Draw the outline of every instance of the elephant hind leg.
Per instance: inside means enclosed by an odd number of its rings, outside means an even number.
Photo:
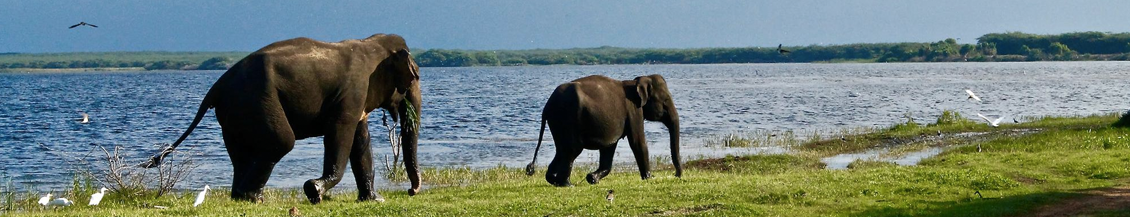
[[[576,158],[580,155],[581,151],[579,150],[563,150],[559,149],[554,158],[549,165],[546,175],[546,179],[549,183],[559,187],[570,186],[570,177],[573,165],[572,165]]]
[[[271,119],[261,113],[242,113],[242,120],[230,120],[222,128],[225,143],[234,168],[232,191],[231,198],[240,200],[262,201],[262,191],[269,179],[274,167],[294,146],[294,135],[284,115],[271,115],[282,119]]]
[[[262,191],[269,179],[274,167],[281,158],[286,152],[279,150],[255,150],[237,155],[233,155],[232,159],[234,170],[232,196],[233,199],[244,200],[248,200],[260,202],[263,200],[262,195]],[[260,145],[271,146],[275,146],[273,145],[259,143]]]
[[[598,169],[591,173],[589,173],[586,179],[590,184],[597,184],[601,179],[609,174],[612,168],[613,161],[615,150],[616,145],[614,144],[609,147],[604,148],[599,150],[600,152],[599,156],[600,158]]]

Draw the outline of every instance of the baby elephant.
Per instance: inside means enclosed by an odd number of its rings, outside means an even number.
[[[559,85],[548,99],[543,110],[539,139],[533,161],[526,167],[527,175],[533,175],[538,151],[540,148],[546,124],[550,127],[556,146],[557,153],[547,169],[546,180],[556,186],[568,186],[573,162],[584,149],[600,150],[599,168],[585,177],[589,183],[595,184],[610,172],[613,158],[618,140],[626,137],[636,159],[642,179],[650,178],[649,161],[643,120],[662,122],[669,129],[672,161],[678,178],[682,173],[679,155],[679,117],[664,78],[659,75],[640,76],[632,80],[621,81],[598,75],[593,75]]]

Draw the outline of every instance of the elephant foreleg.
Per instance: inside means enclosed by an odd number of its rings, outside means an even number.
[[[632,132],[627,136],[629,145],[632,150],[637,163],[641,178],[642,179],[647,179],[651,177],[649,168],[650,166],[646,140],[644,134],[642,121],[638,125],[634,125],[630,128]]]
[[[589,173],[586,179],[590,184],[597,184],[601,179],[609,174],[612,168],[613,160],[615,152],[615,143],[611,146],[600,150],[600,161],[597,170],[591,173]]]
[[[370,137],[366,120],[358,123],[353,142],[352,150],[350,153],[350,164],[357,183],[358,191],[358,201],[364,201],[369,200],[384,201],[383,197],[373,190],[374,176],[372,156],[370,142]]]
[[[312,204],[316,204],[320,203],[325,192],[339,183],[349,160],[355,131],[358,123],[354,120],[347,123],[336,123],[332,130],[324,137],[325,152],[323,174],[320,178],[308,180],[304,185],[304,190],[306,195]]]

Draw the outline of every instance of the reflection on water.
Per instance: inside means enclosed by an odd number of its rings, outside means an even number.
[[[588,75],[601,74],[622,80],[648,74],[661,74],[666,77],[680,114],[684,159],[762,152],[754,149],[704,147],[704,139],[734,133],[755,131],[822,130],[857,127],[885,126],[900,121],[907,112],[917,120],[933,120],[944,108],[967,114],[1026,116],[1091,114],[1127,109],[1126,99],[1130,99],[1129,62],[1043,62],[1039,63],[919,63],[897,64],[754,64],[487,67],[422,69],[423,106],[419,159],[422,167],[468,166],[476,169],[501,165],[520,167],[529,161],[536,143],[542,106],[555,85]],[[120,72],[0,74],[0,130],[0,171],[18,187],[27,184],[42,187],[69,185],[69,158],[48,152],[37,143],[56,149],[85,153],[97,146],[121,146],[132,156],[148,155],[156,151],[155,143],[172,143],[188,125],[205,91],[223,73],[219,71]],[[210,112],[181,148],[195,152],[200,167],[186,186],[230,184],[231,168],[214,115]],[[323,147],[320,137],[298,141],[294,150],[280,161],[268,185],[283,187],[299,187],[304,180],[321,176]],[[666,129],[659,122],[645,125],[651,156],[669,155]],[[370,121],[376,160],[390,153],[380,121]],[[635,166],[631,152],[623,141],[616,154],[616,164]],[[985,102],[978,104],[965,100],[963,89],[974,89]],[[541,158],[551,159],[555,150],[547,132]],[[596,163],[596,151],[586,151],[577,161],[581,163]],[[90,113],[91,124],[78,124],[79,112]],[[340,187],[352,188],[354,182],[348,173]],[[370,120],[378,120],[381,112],[373,112]],[[385,188],[398,184],[377,183]]]
[[[821,162],[825,163],[827,169],[835,170],[842,169],[847,169],[848,165],[858,160],[864,160],[890,162],[900,165],[907,166],[917,165],[922,160],[940,154],[944,149],[940,147],[928,147],[921,150],[911,152],[896,158],[888,158],[883,156],[891,151],[890,148],[884,148],[872,149],[859,153],[851,153],[841,154],[821,159]]]

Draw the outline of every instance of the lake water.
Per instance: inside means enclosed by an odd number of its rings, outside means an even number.
[[[500,165],[520,167],[528,163],[537,139],[541,109],[555,85],[588,75],[599,74],[625,80],[647,74],[665,75],[682,119],[683,158],[718,156],[758,152],[764,148],[706,148],[704,139],[719,138],[723,135],[755,131],[816,130],[882,126],[905,120],[905,113],[922,122],[930,122],[945,109],[958,111],[967,117],[977,117],[973,113],[1014,117],[1053,115],[1079,115],[1123,111],[1130,106],[1130,62],[1039,62],[1033,63],[789,64],[649,65],[422,68],[423,107],[419,154],[422,167],[466,166],[480,169]],[[18,188],[46,188],[69,185],[75,159],[49,149],[85,154],[97,146],[122,146],[127,156],[146,156],[158,150],[154,143],[172,143],[189,124],[204,93],[223,71],[167,71],[163,72],[0,73],[0,172]],[[183,186],[230,186],[231,167],[214,117],[211,112],[180,149],[198,153],[196,163],[201,166]],[[320,137],[299,141],[294,150],[278,164],[268,185],[278,187],[300,187],[303,181],[321,175],[323,149]],[[651,156],[669,155],[666,129],[659,123],[646,124]],[[370,124],[377,159],[390,152],[376,111]],[[631,152],[623,140],[618,148],[616,164],[634,166]],[[542,168],[553,156],[552,140],[546,132],[548,146],[542,149]],[[967,100],[963,89],[973,89],[985,101],[978,103]],[[596,163],[596,151],[586,151],[577,163]],[[356,185],[348,173],[338,189],[351,189]],[[91,114],[91,124],[79,124],[80,112]],[[403,189],[403,184],[381,183],[381,187]]]

